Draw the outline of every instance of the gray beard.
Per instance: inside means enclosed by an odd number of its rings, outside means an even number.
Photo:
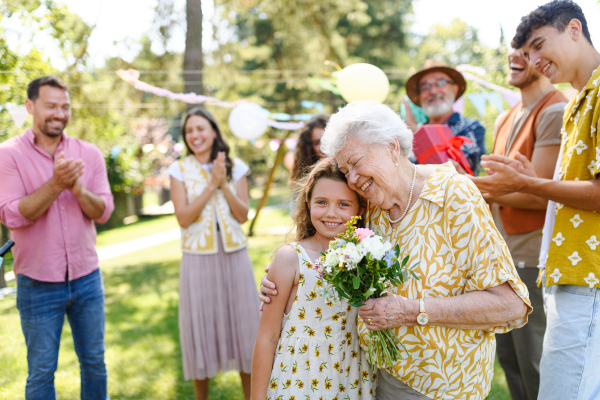
[[[445,115],[450,112],[455,101],[453,94],[450,98],[444,100],[443,104],[435,105],[431,105],[423,104],[422,108],[426,116],[433,118]]]

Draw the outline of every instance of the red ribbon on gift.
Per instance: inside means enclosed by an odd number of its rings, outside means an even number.
[[[417,156],[417,161],[421,164],[425,163],[428,159],[436,153],[442,151],[446,151],[449,157],[459,163],[460,166],[468,173],[473,176],[474,174],[469,165],[465,160],[461,148],[462,144],[473,144],[468,138],[461,136],[453,136],[449,139],[447,139],[443,132],[442,127],[438,125],[436,129],[444,144],[431,146],[428,150]]]

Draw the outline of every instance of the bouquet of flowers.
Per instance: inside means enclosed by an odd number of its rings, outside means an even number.
[[[419,279],[413,271],[418,262],[407,268],[408,256],[400,261],[400,250],[398,244],[394,249],[390,242],[377,235],[373,231],[363,228],[356,228],[356,223],[360,217],[354,217],[346,223],[347,231],[339,234],[337,239],[330,242],[328,250],[318,260],[313,266],[323,281],[324,295],[329,296],[334,289],[339,298],[347,298],[352,306],[359,307],[363,305],[366,300],[386,295],[389,289],[402,283],[408,278],[409,272],[415,279]],[[399,358],[402,359],[401,348],[408,353],[402,344],[390,329],[376,331],[369,331],[370,338],[368,352],[369,363],[374,367],[383,361],[389,367]]]

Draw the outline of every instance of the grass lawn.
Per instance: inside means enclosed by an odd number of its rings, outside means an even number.
[[[112,399],[188,399],[195,398],[192,383],[183,379],[177,317],[178,295],[178,280],[180,251],[178,241],[173,241],[128,255],[103,262],[102,268],[106,293],[106,359],[109,376],[109,392]],[[27,371],[25,347],[14,297],[0,301],[0,388],[0,399],[23,399]],[[262,213],[249,247],[257,282],[270,258],[271,254],[283,240],[291,224],[286,208],[269,210]],[[79,369],[68,322],[63,330],[56,382],[58,397],[62,399],[79,399]],[[100,233],[97,242],[103,246],[176,227],[173,215],[140,222],[124,227]],[[216,400],[231,400],[244,399],[237,373],[218,374],[211,382],[210,398]],[[510,400],[502,370],[497,365],[491,394],[487,399]]]

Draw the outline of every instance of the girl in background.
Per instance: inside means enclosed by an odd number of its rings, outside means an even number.
[[[197,399],[208,399],[208,380],[220,371],[236,370],[240,372],[246,400],[250,395],[250,377],[253,347],[256,337],[259,317],[256,285],[251,261],[246,249],[247,239],[242,232],[240,224],[246,221],[249,205],[246,175],[248,168],[241,160],[229,158],[229,148],[223,139],[214,116],[204,108],[194,108],[187,113],[182,129],[182,136],[188,151],[188,156],[172,164],[168,170],[171,182],[171,195],[177,220],[181,228],[182,257],[180,271],[179,327],[185,380],[193,379]]]
[[[290,176],[290,181],[296,181],[303,177],[306,173],[317,162],[324,157],[320,149],[320,141],[329,118],[329,116],[324,114],[314,115],[307,123],[300,134],[295,153],[294,164]]]
[[[278,295],[273,297],[270,304],[265,304],[260,321],[258,338],[254,350],[252,370],[252,400],[298,399],[307,400],[325,398],[333,398],[339,393],[339,398],[362,399],[372,399],[374,395],[375,378],[364,355],[361,351],[356,326],[357,309],[348,304],[347,300],[339,301],[323,296],[318,280],[318,275],[311,265],[327,249],[331,240],[346,230],[345,224],[353,216],[362,214],[365,209],[363,202],[347,185],[345,177],[328,158],[317,163],[312,171],[297,183],[298,195],[293,215],[296,226],[296,242],[281,247],[276,253],[269,269],[268,279],[276,283]]]

